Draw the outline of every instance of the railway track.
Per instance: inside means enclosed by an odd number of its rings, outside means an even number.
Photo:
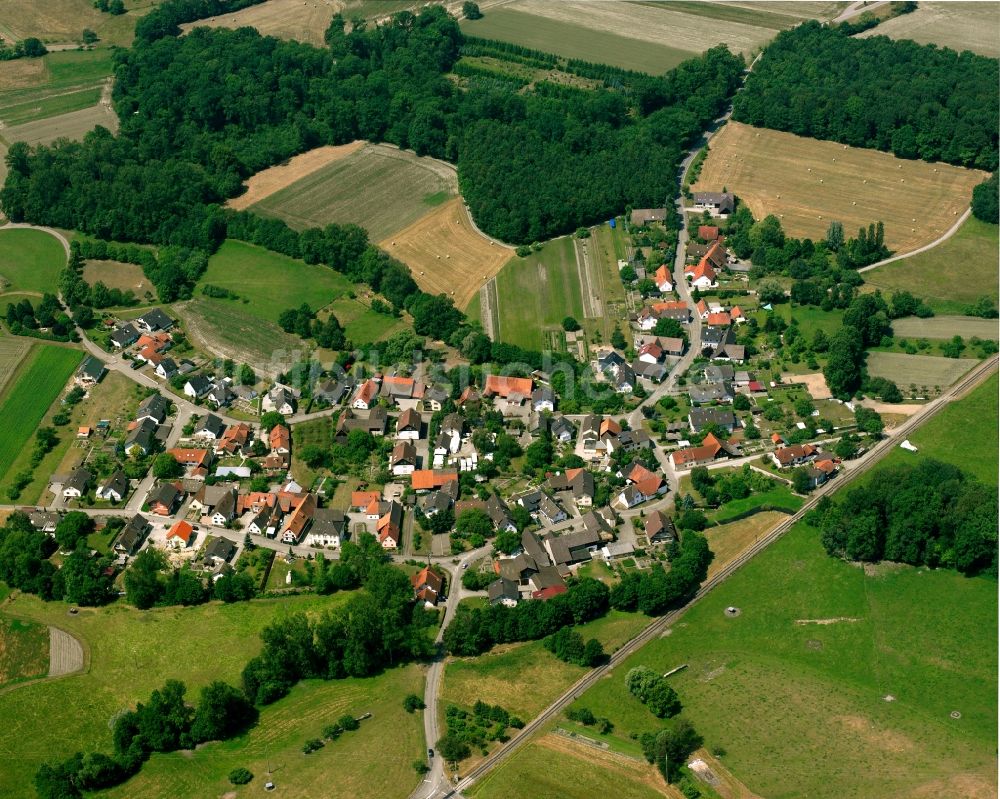
[[[928,405],[925,411],[912,417],[897,427],[873,448],[864,459],[829,483],[817,490],[798,512],[784,520],[771,531],[703,584],[692,599],[684,606],[658,618],[611,656],[608,663],[587,673],[526,726],[508,745],[492,754],[469,772],[446,796],[456,796],[489,773],[526,742],[547,723],[562,712],[568,705],[618,665],[671,626],[691,607],[755,556],[783,535],[805,516],[821,499],[853,481],[873,468],[881,458],[917,427],[935,416],[951,402],[962,397],[996,368],[999,358],[995,355],[975,368],[938,399]]]

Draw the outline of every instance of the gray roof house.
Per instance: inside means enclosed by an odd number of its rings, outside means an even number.
[[[153,446],[154,436],[158,425],[152,418],[144,417],[128,434],[124,442],[124,452],[129,453],[134,449],[138,449],[145,455],[149,454],[152,450]]]
[[[120,348],[124,348],[138,340],[139,334],[134,325],[130,323],[125,323],[114,330],[109,337],[113,345]]]
[[[174,320],[166,314],[159,308],[155,308],[136,319],[136,323],[140,328],[149,332],[153,332],[161,330],[168,330],[174,326]]]
[[[711,423],[731,432],[736,426],[736,418],[732,410],[720,408],[693,408],[689,414],[689,424],[692,432],[698,432]]]
[[[119,469],[112,474],[103,482],[98,487],[96,491],[97,498],[114,502],[119,502],[127,495],[129,488],[129,481],[123,470]]]
[[[193,434],[195,437],[211,439],[216,439],[220,438],[224,431],[226,426],[222,420],[213,414],[207,414],[199,423],[196,427]]]
[[[140,547],[152,527],[143,516],[136,514],[123,527],[115,541],[113,547],[118,553],[133,555]]]
[[[136,412],[136,419],[141,421],[145,418],[149,418],[153,420],[158,424],[162,423],[166,418],[169,407],[169,403],[164,397],[157,393],[151,395],[141,402]]]
[[[81,364],[77,370],[74,379],[77,384],[84,387],[93,385],[99,382],[106,371],[104,363],[96,357],[88,356]]]

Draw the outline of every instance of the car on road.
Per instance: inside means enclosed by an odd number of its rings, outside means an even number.
[[[428,751],[428,758],[433,758],[434,756],[434,749],[432,748],[428,748],[427,753]]]
[[[132,370],[136,370],[141,369],[145,362],[139,360],[135,360],[131,362],[130,367]]]

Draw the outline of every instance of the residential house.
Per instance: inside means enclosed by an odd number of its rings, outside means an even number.
[[[381,395],[391,400],[401,408],[415,408],[423,400],[423,384],[411,377],[399,376],[391,376],[383,378],[381,389]]]
[[[576,434],[576,430],[572,422],[564,416],[553,416],[550,420],[549,429],[553,438],[563,443],[567,443],[575,438]]]
[[[377,401],[379,389],[379,385],[375,380],[370,378],[359,387],[352,400],[351,407],[360,410],[368,410],[374,406]]]
[[[135,342],[138,338],[139,334],[135,326],[130,323],[124,323],[113,331],[109,338],[115,348],[124,348]]]
[[[607,439],[606,445],[610,454],[622,448],[627,453],[635,450],[652,448],[653,444],[652,439],[646,431],[642,429],[622,431],[618,436]]]
[[[819,454],[821,454],[817,448],[810,444],[796,444],[776,449],[771,454],[772,459],[779,468],[786,468],[799,466],[814,459]]]
[[[712,349],[709,357],[715,360],[719,360],[728,361],[736,363],[743,363],[745,359],[745,346],[727,342],[724,342]]]
[[[235,455],[241,452],[251,439],[252,431],[248,424],[241,422],[240,423],[229,425],[221,437],[216,444],[216,454]]]
[[[707,253],[709,245],[704,245],[690,240],[685,247],[685,256],[696,261],[701,259]]]
[[[707,326],[712,327],[728,327],[731,323],[730,315],[726,312],[716,312],[714,313],[709,313],[705,321]]]
[[[677,540],[676,530],[673,522],[671,518],[661,511],[654,511],[646,517],[644,525],[644,532],[650,544],[657,543],[670,543]]]
[[[419,501],[419,507],[426,517],[430,518],[441,512],[449,510],[452,506],[458,495],[458,481],[449,481],[442,489],[434,491],[421,497]]]
[[[155,487],[149,492],[146,502],[150,512],[162,516],[170,516],[180,497],[180,493],[174,485],[164,482]]]
[[[549,477],[547,483],[549,489],[556,492],[567,491],[572,492],[573,498],[578,508],[588,507],[592,506],[595,492],[595,484],[593,474],[583,468],[567,469],[564,473],[555,475]]]
[[[592,552],[597,549],[601,541],[600,536],[588,529],[558,535],[550,534],[543,537],[543,543],[555,567],[565,567],[583,561],[590,560]]]
[[[654,365],[659,364],[662,360],[664,356],[664,351],[655,340],[654,341],[644,344],[637,350],[637,360],[642,363]]]
[[[668,293],[673,291],[673,278],[668,264],[662,264],[656,271],[654,277],[654,281],[661,293]]]
[[[508,377],[495,375],[487,375],[483,394],[485,398],[499,397],[506,402],[507,407],[520,407],[533,393],[533,381],[529,378]]]
[[[733,306],[729,312],[730,317],[733,323],[740,324],[745,323],[747,319],[744,313],[739,306]]]
[[[211,517],[211,522],[214,526],[223,527],[235,519],[236,509],[237,492],[235,488],[228,488],[223,493],[215,505]]]
[[[216,380],[206,395],[206,400],[213,405],[216,409],[227,406],[235,399],[235,394],[226,380]]]
[[[207,485],[201,486],[192,498],[189,504],[190,509],[200,513],[203,516],[210,516],[215,508],[223,499],[227,494],[232,493],[236,487],[232,484],[223,484]]]
[[[174,457],[176,461],[186,468],[195,469],[203,468],[207,469],[211,465],[212,459],[212,454],[211,450],[194,448],[172,448],[166,452]]]
[[[169,402],[161,395],[157,393],[149,396],[141,402],[136,412],[136,420],[141,421],[147,418],[152,420],[157,424],[161,424],[166,418],[169,407]]]
[[[444,470],[425,469],[421,470],[414,470],[411,474],[411,487],[417,492],[434,490],[442,488],[448,481],[458,481],[458,472],[454,470]]]
[[[159,308],[154,308],[135,320],[137,326],[141,329],[149,333],[153,333],[159,331],[166,331],[172,328],[174,324],[174,320],[172,319]]]
[[[703,259],[688,276],[691,282],[691,287],[704,291],[717,287],[717,273],[707,261]]]
[[[491,583],[487,588],[488,602],[492,605],[503,605],[507,607],[512,607],[516,606],[520,598],[517,582],[502,577]]]
[[[722,364],[709,364],[704,367],[703,372],[706,382],[713,384],[731,383],[736,382],[736,373],[732,365],[724,363]]]
[[[348,518],[342,510],[330,508],[318,508],[313,511],[312,523],[305,540],[306,545],[339,548],[348,535]]]
[[[538,506],[537,514],[551,526],[567,519],[568,515],[564,509],[551,497],[547,494],[543,494]]]
[[[444,583],[442,576],[431,566],[426,566],[411,578],[414,589],[416,599],[423,602],[426,606],[431,607],[435,606],[443,589]]]
[[[696,406],[702,405],[706,405],[717,402],[726,403],[731,403],[733,400],[733,392],[730,383],[713,383],[706,385],[694,385],[690,387],[688,392],[692,404]]]
[[[29,515],[29,521],[32,527],[37,531],[48,533],[54,533],[61,517],[59,513],[55,512],[34,510]]]
[[[274,539],[281,528],[284,512],[280,506],[276,503],[272,505],[266,504],[259,508],[247,527],[248,532]]]
[[[205,547],[204,557],[206,562],[209,562],[217,568],[226,563],[230,562],[235,553],[236,549],[235,545],[227,539],[222,537],[216,537]]]
[[[444,405],[450,397],[449,391],[433,386],[427,386],[424,391],[423,402],[425,411],[432,412],[441,411]]]
[[[282,454],[286,454],[290,453],[291,443],[290,433],[288,427],[282,424],[278,424],[271,428],[269,432],[269,445],[271,453]]]
[[[302,542],[309,527],[314,513],[318,509],[315,494],[308,493],[303,496],[285,522],[281,537],[282,543],[297,544]]]
[[[396,438],[404,440],[419,440],[422,426],[422,419],[420,414],[415,409],[411,408],[403,411],[398,418],[396,426]]]
[[[209,440],[219,440],[225,432],[226,426],[221,419],[213,414],[209,413],[200,420],[193,433],[193,437]]]
[[[135,514],[120,531],[113,544],[113,549],[120,554],[132,556],[137,552],[153,527],[141,515]]]
[[[631,542],[621,541],[614,541],[604,545],[601,551],[602,557],[606,563],[633,556],[635,552],[635,547]]]
[[[175,549],[185,549],[191,546],[197,537],[191,524],[184,520],[178,520],[169,530],[166,537],[166,543],[168,547]]]
[[[666,209],[633,209],[630,215],[630,222],[633,227],[641,227],[653,222],[663,222],[666,217]]]
[[[93,479],[92,474],[86,469],[81,467],[73,470],[68,476],[63,484],[62,494],[64,498],[79,498],[85,495]]]
[[[142,456],[148,455],[153,451],[155,435],[158,425],[152,418],[144,417],[141,421],[133,423],[130,427],[123,444],[124,453],[131,455],[138,454]]]
[[[294,414],[296,409],[296,399],[295,392],[289,387],[276,383],[263,398],[262,403],[262,409],[266,412],[277,412],[285,416]]]
[[[657,302],[643,308],[637,316],[637,322],[640,329],[647,332],[653,330],[660,319],[669,319],[687,324],[690,320],[690,312],[686,303],[682,301]]]
[[[204,375],[196,375],[189,378],[184,385],[183,391],[186,396],[196,399],[202,397],[210,391],[213,385],[211,381]]]
[[[481,397],[480,393],[476,387],[470,385],[463,390],[457,403],[459,407],[463,408],[470,405],[478,405],[481,401]]]
[[[517,528],[505,503],[497,495],[492,495],[486,502],[485,509],[491,520],[497,532],[516,532]]]
[[[370,410],[368,417],[364,422],[363,428],[373,436],[384,436],[387,429],[388,421],[388,413],[384,406],[376,406]]]
[[[540,387],[531,393],[531,397],[533,410],[540,413],[544,411],[553,412],[555,407],[555,396],[553,391],[547,387]]]
[[[411,441],[400,441],[394,447],[389,457],[389,464],[391,471],[394,476],[403,476],[412,474],[416,468],[417,460],[417,453],[416,448]]]
[[[103,482],[98,487],[96,491],[96,498],[109,501],[115,503],[121,502],[128,493],[129,487],[129,479],[121,469],[118,469]]]
[[[688,417],[690,427],[693,432],[700,432],[707,424],[714,424],[730,432],[734,430],[737,425],[736,417],[731,409],[711,408],[693,408],[690,412]]]
[[[336,381],[329,379],[325,380],[319,383],[313,393],[313,399],[324,402],[331,406],[340,404],[350,393],[354,389],[355,383],[354,379],[350,375],[345,375]]]
[[[695,208],[702,210],[708,210],[713,217],[726,216],[734,211],[735,205],[735,199],[733,194],[729,192],[694,192],[693,196]]]
[[[353,491],[351,498],[351,509],[359,512],[366,511],[373,503],[377,504],[380,499],[380,493],[377,491]]]
[[[698,228],[698,238],[703,239],[701,240],[712,242],[719,238],[719,229],[717,226],[705,225],[700,225]]]
[[[98,383],[106,372],[106,368],[103,362],[92,356],[87,356],[76,371],[74,378],[74,383],[83,388],[88,388]]]
[[[627,362],[622,354],[613,349],[609,349],[600,354],[597,359],[597,363],[598,369],[602,372],[612,372],[624,365],[627,365]]]
[[[636,373],[628,364],[624,364],[614,371],[611,382],[616,392],[626,394],[634,392],[636,382]]]
[[[718,273],[728,266],[730,260],[729,255],[725,247],[721,241],[716,241],[708,249],[704,257]]]
[[[402,542],[403,507],[395,501],[390,501],[386,510],[379,518],[376,523],[376,538],[384,549],[397,549]]]
[[[176,362],[171,357],[164,357],[156,366],[154,370],[155,374],[162,379],[168,380],[179,372],[179,368]]]
[[[738,454],[738,450],[732,445],[719,439],[712,433],[705,436],[701,445],[671,452],[671,460],[676,469],[688,469],[709,464],[717,460]]]

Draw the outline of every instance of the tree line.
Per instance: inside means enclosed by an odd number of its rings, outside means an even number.
[[[809,522],[820,530],[823,545],[829,555],[855,561],[876,562],[882,560],[955,569],[967,575],[997,574],[997,495],[995,489],[977,480],[957,467],[930,458],[915,463],[878,469],[865,486],[851,489],[840,501],[834,502],[825,497],[809,517]]]
[[[997,59],[906,40],[896,41],[880,36],[864,39],[852,38],[845,30],[810,21],[778,34],[734,101],[733,120],[815,138],[886,151],[902,158],[948,163],[994,171],[998,164],[998,129],[1000,125],[996,87],[1000,81]]]
[[[388,23],[371,28],[335,17],[327,34],[327,49],[260,36],[256,31],[197,28],[185,37],[176,36],[178,22],[227,6],[222,0],[176,0],[162,4],[139,22],[134,48],[116,53],[115,107],[122,124],[117,138],[100,128],[80,142],[61,141],[49,146],[13,145],[9,154],[10,174],[0,198],[8,216],[82,231],[105,239],[214,249],[226,232],[220,202],[240,192],[245,177],[311,147],[360,139],[388,142],[458,164],[460,182],[477,222],[492,235],[519,243],[544,238],[602,219],[627,205],[662,204],[683,150],[722,109],[740,81],[743,59],[717,47],[661,78],[645,77],[642,93],[607,88],[568,92],[552,87],[525,95],[456,87],[446,75],[458,59],[463,38],[455,20],[438,6],[398,14]]]
[[[707,570],[713,556],[704,535],[689,529],[682,535],[679,547],[668,571],[657,567],[641,573],[630,570],[610,591],[610,606],[616,610],[631,611],[638,610],[649,616],[657,616],[684,604],[692,598],[707,575]]]

